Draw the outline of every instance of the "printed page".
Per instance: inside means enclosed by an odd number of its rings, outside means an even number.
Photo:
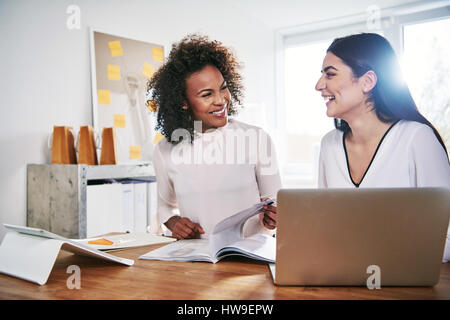
[[[209,253],[208,239],[186,239],[184,240],[180,240],[159,248],[151,251],[139,257],[139,259],[155,260],[176,261],[196,261],[217,262],[218,260],[211,257]]]
[[[275,202],[272,200],[268,200],[257,204],[249,208],[227,218],[218,223],[215,227],[210,237],[210,252],[214,255],[222,248],[235,242],[243,239],[243,227],[245,222],[251,217],[259,213],[265,204],[269,204]]]
[[[238,241],[229,246],[225,247],[219,251],[217,255],[218,259],[222,258],[226,256],[233,255],[237,252],[244,256],[254,259],[269,262],[275,262],[276,248],[276,239],[273,237],[266,234],[256,234],[246,238]]]

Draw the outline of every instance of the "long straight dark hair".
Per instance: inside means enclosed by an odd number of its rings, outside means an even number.
[[[373,107],[379,120],[383,122],[394,122],[402,119],[405,120],[414,121],[428,125],[433,131],[447,154],[447,149],[441,137],[436,129],[418,110],[407,85],[401,76],[401,70],[395,53],[389,42],[383,37],[375,33],[361,33],[335,39],[327,50],[339,58],[352,69],[354,76],[358,78],[370,70],[374,71],[377,76],[377,83],[370,93],[368,100],[373,103]],[[341,119],[334,119],[335,127],[345,133],[351,130],[347,122]]]

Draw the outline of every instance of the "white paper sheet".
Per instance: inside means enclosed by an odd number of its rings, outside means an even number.
[[[225,219],[220,222],[214,227],[213,231],[210,236],[210,250],[211,254],[215,254],[218,250],[224,247],[243,239],[243,227],[246,221],[251,217],[259,213],[265,204],[269,204],[275,202],[272,200],[268,200],[257,204],[247,209],[233,215]]]

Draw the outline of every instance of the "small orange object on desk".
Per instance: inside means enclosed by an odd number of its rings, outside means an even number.
[[[88,241],[88,244],[105,245],[113,245],[113,242],[106,239],[96,239],[98,240],[94,240]]]

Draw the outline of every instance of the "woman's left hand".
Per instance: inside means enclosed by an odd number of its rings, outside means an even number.
[[[276,223],[277,215],[276,217],[277,211],[277,207],[272,205],[265,205],[262,210],[262,214],[261,212],[259,216],[263,224],[266,228],[272,230],[276,228]]]

